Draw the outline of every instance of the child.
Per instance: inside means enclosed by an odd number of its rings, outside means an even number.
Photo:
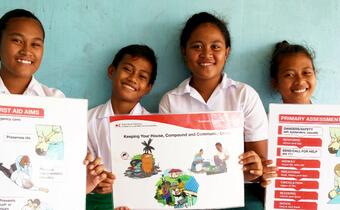
[[[270,64],[270,74],[272,82],[272,86],[280,93],[283,103],[298,104],[311,104],[311,98],[316,86],[316,73],[312,53],[303,46],[295,44],[291,44],[284,40],[284,41],[277,43],[273,52]],[[272,163],[271,159],[263,162],[264,170],[261,185],[265,186],[270,183],[270,179],[277,176],[276,171],[276,167],[270,166]]]
[[[107,170],[106,173],[108,177],[96,187],[94,191],[101,194],[107,194],[112,192],[112,181],[113,176],[111,172],[111,148],[109,130],[109,117],[113,115],[122,114],[128,114],[132,115],[141,114],[148,114],[147,110],[144,109],[139,102],[141,98],[150,92],[156,78],[157,68],[156,58],[152,49],[144,45],[130,45],[121,49],[115,56],[112,63],[108,68],[108,76],[112,81],[112,94],[110,99],[104,104],[98,106],[90,110],[88,116],[88,150],[96,156],[98,157],[102,157],[104,165]],[[113,205],[111,200],[108,203],[108,207],[102,207],[99,209],[112,209],[109,204]],[[103,202],[102,196],[98,195],[98,202]],[[111,199],[111,194],[106,198]]]
[[[0,76],[0,93],[7,94],[16,94],[40,96],[65,97],[63,93],[56,89],[48,87],[38,82],[32,75],[39,69],[43,54],[45,33],[42,25],[38,18],[28,11],[21,9],[17,9],[8,12],[0,18],[0,57],[1,61]]]
[[[316,86],[316,74],[314,65],[313,60],[313,54],[304,47],[300,45],[290,44],[286,41],[281,42],[276,44],[272,57],[270,65],[270,74],[272,81],[273,86],[281,95],[283,103],[300,104],[311,104],[311,98]]]
[[[186,23],[182,31],[180,39],[180,46],[187,66],[191,72],[192,76],[183,82],[175,89],[170,91],[163,96],[159,106],[160,113],[180,113],[210,111],[243,111],[245,118],[244,134],[245,140],[245,152],[240,157],[240,164],[244,164],[245,180],[250,181],[254,181],[262,175],[262,169],[261,158],[266,158],[267,142],[267,120],[265,111],[261,101],[254,89],[247,85],[229,79],[223,70],[230,51],[230,37],[228,29],[224,22],[211,14],[205,12],[201,12],[192,16]]]
[[[65,97],[63,93],[59,90],[54,88],[50,88],[38,82],[33,75],[39,68],[43,55],[45,34],[43,26],[39,19],[29,11],[21,9],[16,9],[8,12],[1,17],[0,22],[0,60],[1,64],[0,69],[0,94],[16,94],[36,96]],[[101,170],[100,161],[96,160],[91,163],[87,162],[89,166],[87,171],[92,174],[88,177],[87,184],[87,188],[91,188],[91,185],[96,184],[103,179],[103,175],[100,174]]]

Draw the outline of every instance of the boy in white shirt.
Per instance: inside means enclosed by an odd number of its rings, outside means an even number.
[[[116,55],[112,63],[108,68],[108,76],[112,81],[112,94],[110,99],[106,103],[89,110],[88,117],[88,151],[97,157],[101,157],[106,170],[107,178],[94,189],[94,192],[101,194],[108,194],[112,193],[112,185],[114,178],[112,172],[110,135],[109,130],[109,117],[118,114],[126,114],[135,115],[148,114],[148,111],[143,108],[139,102],[141,98],[150,92],[156,78],[157,72],[157,64],[155,55],[152,49],[144,45],[130,45],[121,49]],[[105,203],[108,205],[101,206],[100,209],[112,209],[108,203]],[[92,204],[97,206],[99,202],[104,203],[103,199],[98,199]],[[113,202],[108,200],[111,196],[107,197],[107,202]],[[92,209],[88,204],[87,209]]]

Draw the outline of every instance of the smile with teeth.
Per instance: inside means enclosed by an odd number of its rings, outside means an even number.
[[[200,63],[199,64],[199,65],[204,67],[213,65],[213,63],[211,62],[202,62]]]
[[[133,91],[137,91],[135,90],[137,89],[128,84],[124,83],[123,82],[122,86]]]
[[[32,64],[32,61],[23,59],[17,59],[17,62],[25,64]]]
[[[307,88],[305,88],[301,89],[293,90],[294,93],[303,93],[307,91]]]

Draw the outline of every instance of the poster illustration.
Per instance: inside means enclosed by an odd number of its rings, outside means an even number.
[[[266,191],[266,209],[270,210],[275,209],[298,209],[321,210],[325,209],[330,210],[340,209],[340,110],[340,106],[318,105],[287,105],[271,104],[269,118],[269,158],[274,160],[278,169],[278,176]]]
[[[0,199],[0,210],[64,210],[85,209],[85,168],[82,163],[86,153],[86,142],[87,135],[86,131],[87,113],[87,101],[79,99],[67,99],[13,95],[0,95]]]
[[[238,162],[238,157],[243,151],[243,112],[214,112],[212,113],[178,114],[133,116],[111,116],[110,121],[113,170],[116,176],[113,197],[116,206],[128,206],[133,209],[214,209],[244,206],[244,185],[242,167]]]

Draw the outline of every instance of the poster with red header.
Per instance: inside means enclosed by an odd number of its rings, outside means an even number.
[[[322,105],[299,105],[271,104],[269,111],[269,159],[273,160],[278,169],[278,176],[267,189],[266,194],[266,210],[281,209],[336,210],[340,209],[340,106]]]
[[[110,125],[112,153],[112,169],[117,178],[116,178],[113,190],[114,206],[127,206],[133,209],[218,209],[244,206],[244,184],[242,168],[237,157],[243,152],[243,129],[244,121],[242,112],[217,112],[215,113],[171,114],[164,114],[137,116],[114,116],[110,118]]]
[[[87,100],[13,95],[6,95],[0,94],[0,210],[76,210],[85,209],[85,167],[82,163],[86,154],[87,134]]]

